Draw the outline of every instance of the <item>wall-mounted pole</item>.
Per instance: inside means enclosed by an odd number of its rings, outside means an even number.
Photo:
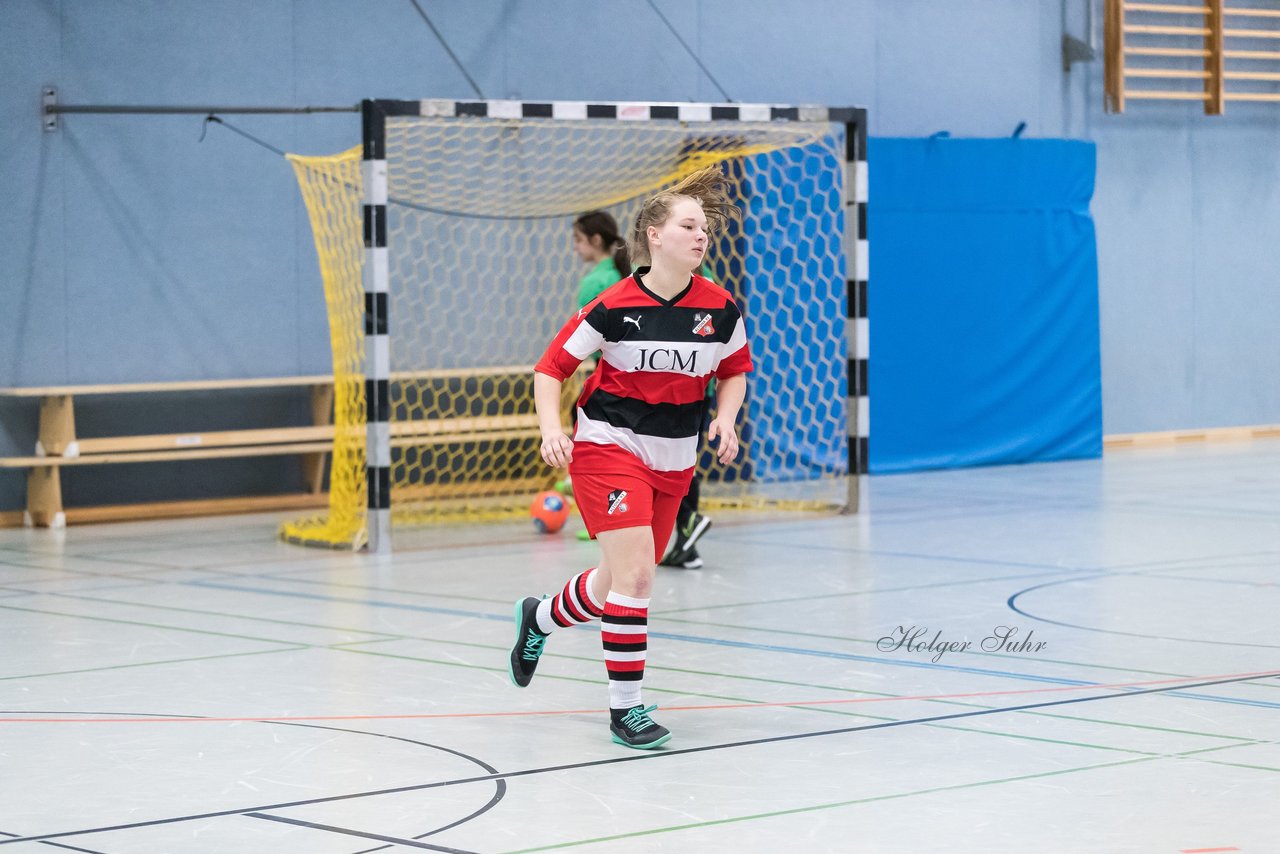
[[[1224,90],[1224,21],[1223,0],[1208,0],[1208,11],[1205,17],[1205,25],[1209,32],[1206,38],[1206,48],[1205,69],[1208,75],[1205,82],[1206,96],[1204,110],[1207,115],[1223,115],[1225,105]]]

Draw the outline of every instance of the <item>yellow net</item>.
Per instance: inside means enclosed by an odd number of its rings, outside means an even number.
[[[842,506],[847,472],[843,219],[843,127],[823,123],[647,122],[391,117],[387,118],[389,299],[391,356],[392,512],[395,525],[444,520],[480,521],[526,514],[531,494],[564,477],[541,462],[531,368],[555,333],[576,309],[576,284],[586,270],[571,249],[571,222],[585,210],[608,209],[626,232],[644,199],[707,164],[723,163],[746,217],[713,243],[709,259],[713,278],[733,292],[746,313],[757,370],[739,428],[746,449],[740,462],[724,471],[703,453],[704,496],[709,506],[759,507],[763,502],[812,509]],[[365,507],[361,181],[359,149],[328,157],[292,157],[315,237],[328,308],[335,374],[335,446],[328,515],[287,523],[281,533],[290,541],[347,548],[362,543]],[[565,384],[564,424],[586,375]]]
[[[334,374],[334,441],[330,471],[330,506],[327,514],[305,518],[283,525],[281,533],[286,540],[302,544],[340,548],[360,548],[365,538],[366,481],[365,476],[365,411],[362,259],[361,148],[357,147],[340,154],[324,157],[289,156],[305,201],[318,254],[327,307]]]

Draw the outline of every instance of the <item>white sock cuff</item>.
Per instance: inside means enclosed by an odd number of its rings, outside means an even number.
[[[608,690],[610,701],[610,709],[626,710],[639,705],[643,705],[641,683],[634,681],[616,681],[610,680],[608,684]]]
[[[558,628],[551,615],[552,600],[549,598],[544,598],[538,604],[535,617],[535,622],[539,631],[548,635]]]
[[[594,574],[597,572],[598,568],[594,567],[584,572],[586,578],[585,589],[592,605],[599,610],[603,612],[604,604],[598,600],[594,592],[593,587]]]
[[[614,591],[610,591],[607,596],[606,603],[612,603],[618,606],[641,609],[648,609],[650,602],[649,598],[640,599],[623,595]]]

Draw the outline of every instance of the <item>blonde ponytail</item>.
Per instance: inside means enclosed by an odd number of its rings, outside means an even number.
[[[730,220],[742,221],[741,210],[730,200],[728,180],[717,166],[710,166],[690,174],[673,187],[663,191],[646,201],[636,219],[628,239],[628,246],[633,263],[643,264],[650,260],[647,230],[650,226],[661,226],[669,217],[673,206],[680,199],[689,198],[699,202],[708,221],[708,231],[714,234],[724,228]]]

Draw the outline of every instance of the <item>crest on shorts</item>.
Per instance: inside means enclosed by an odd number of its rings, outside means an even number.
[[[694,316],[695,323],[693,329],[693,333],[702,337],[706,337],[716,333],[712,323],[712,318],[710,313],[696,313]]]
[[[612,515],[616,513],[625,513],[629,509],[626,500],[628,492],[620,489],[609,492],[607,514]]]

